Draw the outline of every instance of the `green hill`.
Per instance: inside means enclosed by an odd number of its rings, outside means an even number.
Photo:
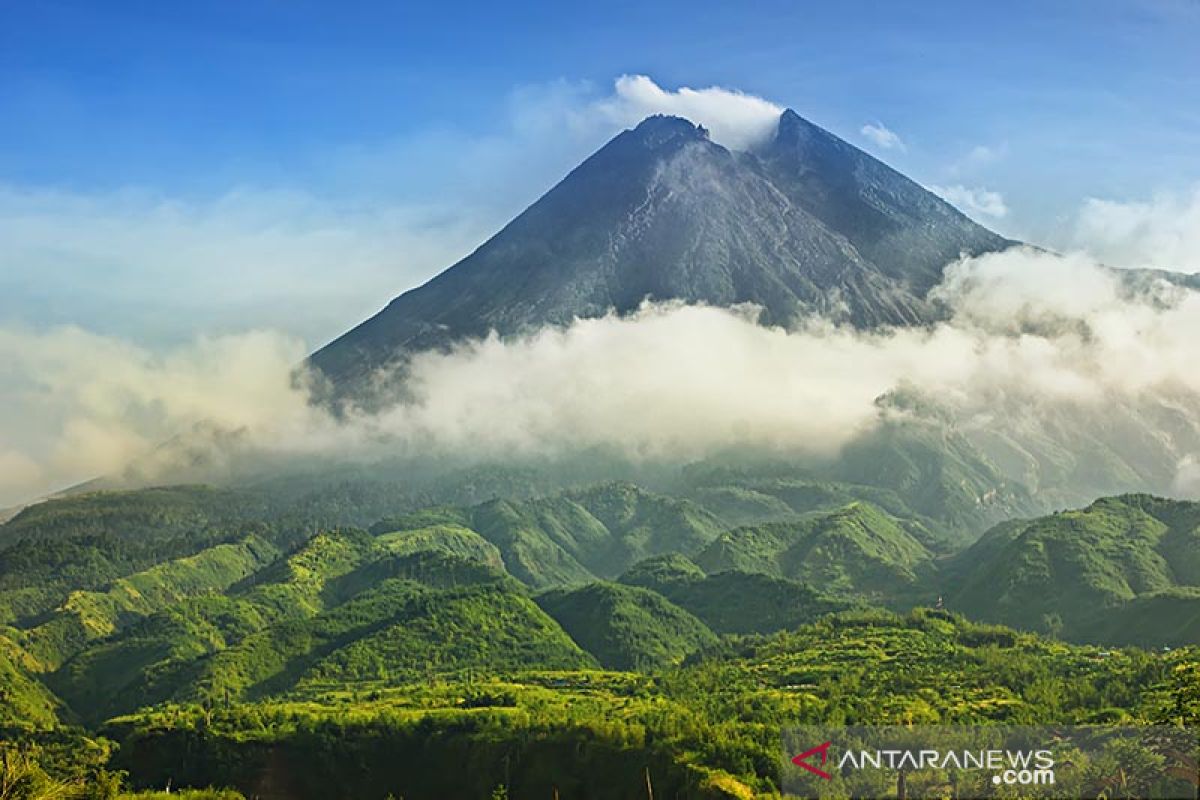
[[[637,587],[610,583],[595,583],[574,590],[552,590],[537,596],[536,601],[585,650],[593,655],[602,666],[613,669],[655,669],[678,663],[688,654],[716,642],[716,636],[698,619],[654,592]]]
[[[581,540],[588,540],[592,546],[599,546],[608,538],[608,532],[583,509],[567,504],[553,519],[544,519],[528,507],[505,500],[497,500],[471,510],[470,525],[501,551],[507,571],[529,586],[536,588],[586,582],[596,577],[572,553],[582,551]]]
[[[284,557],[274,561],[249,578],[229,587],[224,595],[214,594],[185,598],[83,649],[48,679],[52,687],[73,707],[92,715],[137,706],[139,693],[147,700],[156,697],[149,688],[169,694],[172,680],[185,680],[191,663],[273,624],[319,614],[329,600],[330,585],[380,552],[371,537],[362,531],[340,530],[319,534]]]
[[[810,469],[791,464],[765,464],[737,467],[696,464],[684,470],[690,497],[733,527],[788,520],[815,512],[833,511],[859,501],[867,502],[898,518],[909,519],[920,523],[919,538],[926,546],[938,551],[955,547],[973,536],[966,530],[948,527],[914,510],[897,491],[876,486],[811,478]]]
[[[887,423],[856,438],[830,463],[763,461],[731,462],[727,460],[693,464],[683,471],[690,497],[732,525],[753,525],[785,519],[791,515],[836,509],[855,501],[867,501],[894,516],[920,522],[927,533],[922,543],[934,550],[946,550],[974,540],[990,526],[1013,516],[1039,513],[1047,508],[1046,501],[1031,494],[1028,488],[994,463],[975,443],[946,423],[934,410],[922,408],[918,415],[924,419],[911,419],[906,423]],[[880,401],[888,409],[915,399],[890,397]]]
[[[354,529],[337,529],[319,533],[231,590],[230,594],[256,606],[267,619],[284,619],[315,614],[326,607],[331,584],[379,555],[380,550],[375,539],[365,532]]]
[[[270,546],[284,551],[311,537],[321,527],[312,520],[301,518],[276,500],[256,492],[216,489],[204,486],[177,486],[128,491],[101,491],[57,497],[27,508],[0,528],[0,623],[26,628],[40,624],[79,591],[105,593],[117,582],[172,561],[180,562],[220,545],[237,545],[252,536]]]
[[[376,540],[358,531],[324,533],[226,594],[186,599],[84,649],[47,680],[83,716],[91,721],[170,699],[215,702],[274,694],[305,682],[351,682],[406,677],[471,668],[503,669],[522,666],[577,667],[594,664],[526,595],[525,588],[493,567],[498,555],[472,533],[424,529],[408,540],[406,534]],[[472,560],[450,552],[465,546],[478,549],[482,560]],[[441,533],[450,541],[443,549]]]
[[[708,574],[730,570],[761,573],[808,583],[821,592],[858,595],[879,602],[898,604],[929,593],[926,583],[933,570],[932,555],[911,532],[920,529],[918,524],[900,520],[865,502],[856,502],[832,512],[812,514],[792,521],[738,528],[723,534],[693,558]]]
[[[41,540],[103,535],[136,540],[155,539],[162,540],[219,526],[264,518],[268,508],[262,498],[252,493],[218,489],[206,486],[173,486],[127,491],[106,491],[67,495],[29,506],[0,527],[0,549],[24,538],[35,537]]]
[[[969,615],[1033,630],[1047,630],[1080,641],[1110,641],[1115,643],[1176,644],[1195,640],[1196,594],[1186,587],[1200,587],[1200,505],[1139,495],[1129,495],[1099,500],[1085,509],[997,526],[954,560],[946,576],[950,606]]]
[[[850,604],[821,593],[805,584],[765,574],[732,570],[706,575],[692,562],[681,556],[661,556],[641,562],[619,578],[622,583],[651,589],[694,615],[718,634],[771,633],[809,623],[826,614],[846,609]]]
[[[434,525],[426,527],[382,534],[375,541],[392,555],[403,556],[423,552],[439,552],[489,565],[502,571],[504,564],[502,554],[495,546],[470,529],[455,525]]]
[[[689,583],[704,579],[706,574],[696,563],[685,555],[678,553],[670,553],[644,559],[633,566],[620,577],[620,582],[628,585],[646,588],[663,594],[675,585]]]
[[[152,566],[156,561],[136,547],[112,536],[84,535],[67,539],[39,539],[33,536],[21,539],[0,551],[0,624],[26,625],[35,623],[36,619],[60,605],[72,591],[98,589],[127,574]],[[178,556],[191,553],[190,547]]]
[[[888,424],[854,442],[844,450],[832,471],[832,476],[843,481],[891,490],[918,514],[933,519],[949,530],[964,533],[967,540],[1003,519],[1036,513],[1045,507],[1026,487],[1009,476],[965,436],[939,419],[936,410],[920,410],[931,415],[927,421]],[[886,404],[906,411],[913,398],[889,397]]]
[[[559,668],[581,667],[594,663],[551,620],[516,587],[503,582],[439,590],[401,579],[389,579],[343,604],[308,619],[288,621],[252,635],[198,663],[190,679],[177,681],[177,699],[259,697],[290,689],[301,681],[346,682],[405,677],[411,679],[430,673],[476,667],[500,669],[541,664]]]
[[[69,717],[61,701],[44,686],[30,670],[31,660],[16,643],[9,639],[4,630],[0,628],[0,729],[52,730]]]
[[[1082,635],[1074,637],[1107,644],[1151,648],[1192,645],[1200,641],[1200,586],[1184,586],[1140,595],[1116,609],[1108,610],[1084,626]]]
[[[641,558],[668,552],[693,553],[714,539],[726,527],[714,515],[685,500],[654,494],[627,483],[610,483],[526,501],[496,500],[475,507],[431,509],[378,522],[371,530],[378,533],[437,525],[456,525],[471,529],[498,548],[507,571],[531,587],[538,588],[585,583],[600,578],[614,578]]]
[[[474,669],[493,673],[522,668],[579,669],[595,664],[563,631],[560,627],[521,591],[503,582],[421,593],[365,635],[341,645],[307,664],[297,677],[298,684],[340,686],[361,681],[412,679],[431,674]],[[365,597],[348,605],[347,615],[372,598]]]
[[[375,537],[353,529],[341,529],[318,534],[298,548],[219,594],[186,598],[82,650],[47,680],[71,705],[90,715],[106,715],[133,708],[148,700],[163,700],[178,693],[203,670],[202,659],[276,625],[286,631],[303,630],[303,621],[339,605],[391,578],[406,578],[439,586],[463,585],[497,580],[499,553],[477,535],[463,529],[424,529]],[[460,557],[474,555],[478,561]]]
[[[107,637],[136,621],[189,597],[224,590],[273,561],[279,552],[271,545],[254,535],[238,543],[216,545],[192,556],[172,560],[116,580],[103,591],[77,590],[43,622],[20,633],[21,645],[47,670],[55,669],[89,642]]]

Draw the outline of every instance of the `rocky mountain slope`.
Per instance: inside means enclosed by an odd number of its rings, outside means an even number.
[[[647,298],[727,306],[750,302],[764,309],[764,322],[786,323],[813,312],[860,326],[921,323],[938,314],[925,297],[947,264],[961,255],[1000,250],[1012,243],[975,223],[903,175],[789,110],[781,116],[775,137],[753,152],[731,151],[711,141],[703,128],[681,118],[656,116],[617,136],[473,253],[424,285],[395,298],[383,311],[315,353],[310,361],[338,396],[364,399],[379,369],[400,365],[413,353],[496,331],[509,336],[577,318],[632,311]]]

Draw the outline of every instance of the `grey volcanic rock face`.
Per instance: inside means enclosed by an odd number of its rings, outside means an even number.
[[[753,153],[732,152],[710,141],[705,130],[677,117],[652,117],[613,139],[480,248],[421,287],[395,298],[383,311],[314,354],[310,363],[329,380],[334,396],[363,400],[376,370],[402,365],[407,355],[495,331],[506,337],[582,317],[633,311],[643,300],[679,300],[723,306],[749,302],[762,306],[766,323],[785,324],[815,312],[862,327],[919,324],[937,316],[925,297],[946,264],[962,254],[999,250],[1011,243],[976,224],[924,189],[870,156],[788,111],[782,115],[776,137]]]
[[[850,241],[859,253],[882,273],[910,291],[922,296],[940,280],[944,266],[964,253],[974,255],[999,250],[1015,244],[978,225],[943,200],[871,156],[788,110],[782,115],[776,138],[759,154],[773,183],[792,201]]]

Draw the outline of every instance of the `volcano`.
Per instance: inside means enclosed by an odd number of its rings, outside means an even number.
[[[781,116],[773,137],[750,151],[732,151],[712,141],[704,128],[679,117],[654,116],[616,136],[478,249],[421,286],[394,298],[382,311],[316,352],[309,362],[335,398],[361,401],[379,388],[378,376],[402,374],[405,361],[414,354],[494,332],[508,338],[580,318],[629,313],[647,300],[730,306],[751,303],[761,308],[763,324],[788,325],[813,314],[861,328],[929,323],[940,316],[929,295],[947,265],[959,257],[1001,250],[1015,243],[981,226],[897,171],[788,109]]]

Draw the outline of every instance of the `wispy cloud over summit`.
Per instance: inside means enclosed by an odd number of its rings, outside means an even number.
[[[980,216],[1001,219],[1008,215],[1009,210],[1002,194],[982,188],[974,188],[961,185],[941,186],[934,185],[928,188],[969,216]]]
[[[882,149],[904,152],[907,146],[897,133],[887,127],[881,121],[873,124],[865,124],[860,131],[861,135],[876,146]]]
[[[611,94],[594,100],[571,112],[578,122],[590,126],[598,124],[614,128],[631,127],[654,113],[683,117],[708,129],[713,140],[732,149],[747,149],[774,133],[783,107],[763,98],[733,89],[716,86],[697,89],[684,86],[674,90],[663,88],[647,75],[624,75],[616,80]]]

